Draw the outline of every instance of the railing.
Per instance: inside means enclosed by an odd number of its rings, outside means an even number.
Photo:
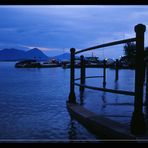
[[[131,38],[108,43],[95,46],[77,51],[76,52],[74,48],[71,48],[71,58],[70,77],[70,87],[69,102],[72,103],[76,103],[75,90],[75,85],[80,86],[80,90],[84,92],[84,88],[103,91],[113,93],[128,95],[134,96],[134,109],[131,121],[131,132],[135,134],[140,134],[145,132],[145,124],[143,112],[142,110],[143,106],[143,93],[144,77],[145,73],[144,60],[144,33],[146,29],[145,25],[141,24],[139,24],[135,26],[136,37],[135,38]],[[95,78],[96,76],[88,77],[85,76],[85,64],[84,57],[85,56],[81,55],[81,69],[80,78],[75,79],[75,55],[80,53],[92,50],[110,46],[117,45],[129,42],[133,42],[135,41],[136,43],[136,55],[135,74],[135,91],[133,92],[131,92],[123,90],[117,90],[109,89],[105,88],[106,82],[106,62],[104,59],[104,65],[103,76],[98,76],[96,77],[103,77],[103,88],[85,85],[85,79],[88,78]],[[116,61],[116,74],[115,79],[117,82],[118,78],[118,61]],[[80,80],[80,84],[74,82],[77,80]]]

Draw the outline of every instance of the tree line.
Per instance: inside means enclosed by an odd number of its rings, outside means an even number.
[[[128,62],[131,67],[134,67],[135,65],[136,51],[136,44],[133,42],[128,42],[130,43],[126,43],[123,48],[124,48],[124,57],[123,58]],[[148,47],[145,47],[144,53],[144,57],[148,57]]]

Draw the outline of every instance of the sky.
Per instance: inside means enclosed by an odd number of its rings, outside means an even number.
[[[15,6],[16,5],[4,5],[0,7],[0,51],[4,48],[15,48],[23,50],[27,50],[31,49],[35,47],[41,49],[47,56],[53,56],[68,52],[72,47],[76,49],[76,51],[101,44],[113,41],[129,38],[135,37],[134,26],[140,23],[144,24],[148,29],[148,6],[144,5],[114,5],[64,5],[43,5],[39,6],[35,5],[27,5],[23,6],[19,5]],[[98,49],[88,52],[83,55],[89,56],[93,55],[102,58],[118,58],[123,55],[124,55],[123,44],[121,45]],[[145,36],[145,46],[148,46],[148,31],[146,31]]]

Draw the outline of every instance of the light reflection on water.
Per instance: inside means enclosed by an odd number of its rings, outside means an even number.
[[[1,61],[0,66],[0,121],[0,139],[12,139],[55,140],[69,140],[73,139],[78,140],[94,140],[99,139],[92,134],[74,119],[70,117],[66,107],[66,101],[68,97],[69,93],[69,69],[55,68],[31,69],[18,69],[14,68],[14,63],[2,63]],[[123,123],[129,125],[132,112],[133,112],[133,97],[129,96],[122,95],[86,89],[84,93],[80,95],[79,87],[75,87],[77,100],[82,105],[94,112],[98,114],[102,114],[107,117],[112,119]],[[115,71],[111,69],[107,69],[107,81],[106,88],[126,90],[129,91],[134,91],[134,70],[119,70],[119,81],[115,83]],[[103,80],[99,78],[85,80],[88,85],[102,87]],[[102,69],[88,68],[87,73],[88,76],[98,75],[102,75]],[[144,112],[147,119],[148,119],[148,109],[144,107]],[[79,68],[76,71],[76,77],[79,77]]]
[[[18,69],[14,68],[14,63],[2,63],[1,61],[0,66],[0,127],[0,140],[14,140],[35,140],[40,141],[45,140],[49,141],[53,140],[60,141],[66,141],[71,139],[78,140],[80,139],[85,140],[96,140],[96,137],[75,120],[71,121],[71,117],[70,117],[66,107],[66,101],[68,97],[69,93],[69,70],[63,70],[62,68],[28,69]]]
[[[127,125],[128,126],[130,126],[131,118],[132,114],[134,110],[134,97],[132,96],[117,94],[105,92],[100,91],[92,90],[86,88],[83,94],[81,94],[81,95],[80,103],[85,106],[85,107],[98,114],[103,115],[111,119]],[[106,88],[113,89],[130,91],[134,92],[135,75],[135,71],[133,70],[119,70],[119,80],[115,82],[115,71],[112,69],[107,69],[107,73]],[[93,79],[87,79],[86,82],[87,85],[94,86],[103,87],[103,79],[101,78],[97,78]],[[103,74],[103,69],[92,69],[88,68],[86,74],[86,76],[91,76],[96,75],[97,72],[99,76]],[[144,107],[144,113],[147,121],[147,107]],[[143,103],[145,100],[145,96],[146,92],[145,91],[145,86],[144,88],[144,99]],[[79,98],[80,97],[77,93],[77,98]]]

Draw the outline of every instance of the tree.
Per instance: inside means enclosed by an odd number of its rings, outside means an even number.
[[[136,44],[132,42],[128,42],[130,43],[126,43],[124,46],[124,53],[127,60],[129,66],[134,67],[135,65],[136,51]]]
[[[136,44],[131,42],[132,43],[126,43],[124,46],[124,53],[127,60],[129,64],[129,65],[134,66],[135,64],[135,60],[136,56],[135,58],[136,54]],[[145,57],[148,57],[148,47],[145,47],[144,54]]]
[[[135,57],[136,53],[136,44],[134,43],[126,43],[124,46],[124,50],[125,56],[129,57],[130,58],[131,58]],[[145,47],[144,54],[144,56],[148,56],[148,47]]]
[[[131,42],[127,43],[124,45],[124,49],[125,57],[126,55],[129,59],[129,60],[133,58],[135,58],[136,52],[136,44]]]

